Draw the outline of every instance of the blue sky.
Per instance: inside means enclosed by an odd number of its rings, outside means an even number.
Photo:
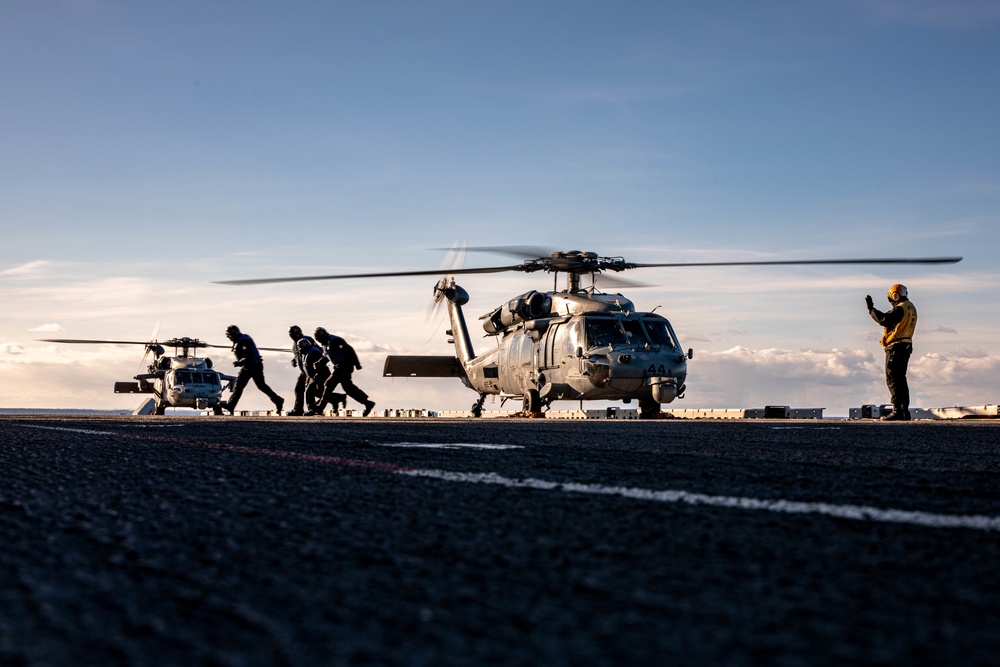
[[[212,280],[349,271],[437,268],[451,243],[583,249],[642,262],[834,257],[962,255],[963,263],[944,267],[661,269],[630,276],[658,286],[626,292],[642,309],[661,308],[696,355],[683,407],[819,406],[843,415],[851,405],[887,401],[875,326],[863,309],[866,292],[882,304],[889,283],[906,282],[921,315],[911,373],[915,405],[997,403],[997,233],[1000,229],[1000,2],[683,3],[471,2],[114,3],[83,1],[6,3],[0,11],[0,223],[5,241],[0,247],[0,406],[133,407],[134,397],[112,395],[111,382],[134,375],[141,354],[126,348],[45,345],[40,337],[145,338],[159,321],[161,336],[189,335],[222,344],[225,325],[238,323],[264,345],[285,345],[288,324],[323,325],[355,342],[366,364],[357,381],[384,407],[466,408],[476,396],[466,388],[436,381],[391,381],[378,377],[385,353],[446,353],[444,334],[423,322],[433,280],[415,279],[236,288],[211,284]],[[472,320],[510,297],[550,281],[520,276],[466,277]],[[267,364],[272,384],[289,397],[294,374],[277,356]],[[466,266],[509,262],[506,258],[469,255]],[[248,408],[269,403],[251,388],[244,399]]]

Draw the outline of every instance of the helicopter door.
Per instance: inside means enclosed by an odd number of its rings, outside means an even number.
[[[542,345],[542,356],[539,366],[540,370],[559,367],[559,355],[560,351],[557,345],[558,333],[561,327],[561,323],[553,323],[547,329]]]

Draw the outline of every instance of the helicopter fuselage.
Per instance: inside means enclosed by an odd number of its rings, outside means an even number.
[[[536,412],[554,400],[638,400],[647,412],[684,395],[688,356],[682,351],[670,323],[660,315],[635,311],[633,303],[619,294],[600,294],[593,291],[527,292],[480,318],[487,336],[496,339],[496,347],[476,356],[462,307],[469,299],[466,291],[453,283],[440,288],[448,303],[451,328],[448,333],[455,348],[457,365],[464,371],[459,375],[467,386],[483,395],[523,398],[525,411]],[[386,361],[386,374],[392,374],[393,358]],[[445,376],[445,372],[427,375]]]
[[[225,375],[211,368],[211,359],[182,355],[173,357],[159,356],[149,368],[149,372],[135,375],[135,382],[117,382],[115,388],[116,393],[144,393],[153,394],[155,398],[155,412],[161,415],[166,407],[179,407],[199,409],[213,409],[219,412],[221,399],[224,388],[234,381],[235,377]]]

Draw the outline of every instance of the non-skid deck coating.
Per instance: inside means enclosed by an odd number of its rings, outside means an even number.
[[[0,417],[0,664],[409,664],[701,664],[706,665],[993,664],[1000,653],[1000,434],[999,423],[716,422],[366,421],[273,419]]]

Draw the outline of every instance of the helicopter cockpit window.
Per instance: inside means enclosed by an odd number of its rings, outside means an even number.
[[[641,322],[636,320],[623,319],[621,323],[629,344],[637,346],[645,346],[647,343],[646,337],[643,331],[643,327]]]
[[[175,374],[175,384],[189,384],[192,382],[191,373],[187,371],[177,371]]]
[[[610,345],[622,345],[627,344],[625,334],[618,322],[615,318],[596,318],[592,317],[587,319],[586,329],[588,348],[602,347],[606,347]]]
[[[208,372],[204,373],[204,382],[215,386],[220,386],[219,374],[215,372]]]
[[[199,372],[192,372],[192,382],[195,383],[199,384],[203,383],[202,374]]]
[[[656,318],[648,318],[643,320],[643,323],[650,340],[653,344],[674,349],[679,349],[679,346],[667,321]]]

